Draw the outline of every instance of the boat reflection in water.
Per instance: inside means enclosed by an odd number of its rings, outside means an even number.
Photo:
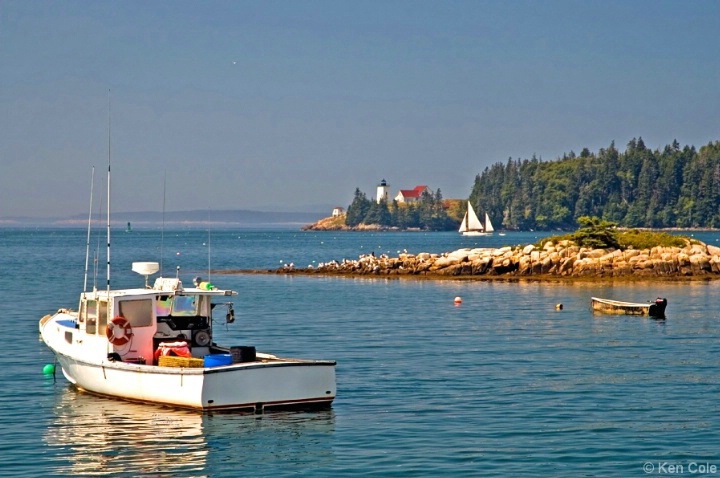
[[[58,395],[58,400],[55,410],[55,419],[48,429],[46,439],[49,447],[59,447],[64,451],[57,456],[58,463],[55,472],[62,475],[99,475],[121,473],[162,473],[175,474],[202,473],[205,468],[208,451],[202,426],[203,416],[196,412],[118,401],[90,395],[69,387]]]
[[[195,411],[174,409],[155,405],[139,404],[100,397],[69,387],[58,393],[53,420],[46,433],[46,441],[51,451],[53,475],[117,475],[131,476],[146,475],[179,476],[234,476],[240,464],[244,467],[270,463],[277,459],[278,453],[286,455],[298,472],[310,466],[331,466],[334,460],[332,441],[334,433],[334,412],[330,410],[310,412],[274,412],[261,415],[230,413],[205,414]]]

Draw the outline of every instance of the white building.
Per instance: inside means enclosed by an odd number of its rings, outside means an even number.
[[[383,200],[387,202],[389,198],[389,186],[384,178],[377,187],[377,191],[376,198],[377,203],[381,203]]]
[[[395,198],[398,203],[410,203],[419,201],[419,200],[424,192],[430,193],[429,188],[425,185],[417,185],[414,189],[408,190],[401,190]]]

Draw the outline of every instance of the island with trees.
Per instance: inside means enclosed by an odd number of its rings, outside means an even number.
[[[691,238],[667,233],[633,229],[621,230],[615,223],[585,216],[578,219],[580,226],[574,233],[544,238],[539,243],[495,248],[465,248],[441,253],[421,252],[416,254],[402,253],[395,257],[384,255],[364,254],[357,258],[344,258],[340,261],[332,260],[303,268],[287,267],[278,268],[275,272],[289,274],[358,275],[400,278],[503,280],[521,280],[632,279],[708,280],[720,278],[720,248]]]
[[[536,158],[495,163],[476,176],[469,198],[470,203],[488,213],[496,229],[515,230],[572,230],[578,226],[579,217],[596,217],[630,228],[720,228],[720,141],[711,142],[697,149],[693,146],[680,146],[676,140],[662,149],[650,150],[639,137],[630,141],[623,153],[613,143],[593,154],[585,147],[578,156],[572,151],[553,161],[546,161]],[[424,193],[417,203],[403,204],[372,201],[357,187],[354,198],[345,215],[325,219],[303,229],[319,230],[336,229],[355,230],[378,229],[440,231],[457,229],[466,209],[466,199],[443,199],[440,190]]]

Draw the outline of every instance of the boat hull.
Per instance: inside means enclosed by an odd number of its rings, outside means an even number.
[[[208,368],[180,368],[112,362],[101,364],[88,363],[62,354],[56,354],[64,375],[76,387],[89,392],[134,401],[163,404],[183,408],[206,410],[252,409],[256,411],[268,408],[323,408],[330,407],[335,397],[335,361],[286,361],[281,359]]]
[[[634,303],[591,297],[591,307],[594,312],[619,315],[644,315],[654,317],[664,317],[667,304],[667,300],[663,298],[657,298],[654,302],[644,303]]]
[[[67,380],[80,389],[97,394],[134,401],[169,405],[174,407],[204,410],[217,410],[281,408],[329,408],[336,395],[335,361],[329,361],[283,358],[258,352],[254,361],[202,368],[186,368],[149,365],[104,359],[96,360],[94,354],[83,355],[82,342],[89,342],[92,337],[80,333],[73,325],[74,316],[68,311],[61,311],[51,317],[43,317],[40,326],[42,339],[55,355]]]

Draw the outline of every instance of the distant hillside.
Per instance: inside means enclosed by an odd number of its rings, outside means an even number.
[[[131,222],[133,227],[145,225],[152,226],[164,224],[200,225],[215,224],[240,227],[247,226],[263,226],[302,225],[316,221],[324,217],[326,213],[310,212],[267,212],[244,210],[194,210],[188,211],[154,212],[112,212],[112,220],[113,224]],[[29,224],[68,226],[87,224],[88,215],[79,214],[65,218],[30,218],[16,217],[0,219],[0,224],[7,226]],[[94,217],[94,222],[102,220]]]

